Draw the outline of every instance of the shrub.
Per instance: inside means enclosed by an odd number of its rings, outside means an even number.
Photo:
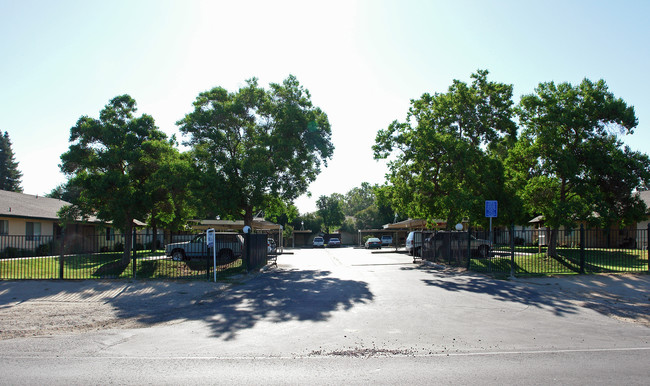
[[[363,237],[363,243],[365,244],[368,239],[376,237],[373,235],[367,235]]]
[[[15,258],[19,256],[19,252],[18,248],[12,247],[6,247],[3,252],[2,255],[2,257],[7,258]]]
[[[34,251],[35,255],[38,256],[47,256],[51,254],[53,248],[52,247],[52,242],[48,242],[50,243],[45,243],[38,246]]]

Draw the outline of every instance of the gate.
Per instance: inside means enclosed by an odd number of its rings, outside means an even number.
[[[245,248],[244,255],[244,260],[246,268],[248,272],[259,269],[266,265],[268,260],[268,239],[266,234],[249,234],[244,234],[244,244]]]
[[[452,266],[461,267],[468,267],[471,258],[489,258],[490,246],[489,241],[477,238],[471,232],[463,231],[434,231],[432,232],[422,232],[421,241],[421,258],[428,261],[441,263]]]

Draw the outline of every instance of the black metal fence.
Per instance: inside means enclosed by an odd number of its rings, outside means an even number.
[[[517,276],[528,275],[619,272],[650,272],[648,261],[648,242],[650,238],[650,227],[646,229],[587,229],[581,228],[552,230],[547,228],[532,230],[517,230],[513,227],[506,230],[495,230],[491,236],[489,231],[454,232],[442,231],[419,232],[414,238],[413,253],[418,258],[454,266],[465,267],[471,270]]]
[[[215,239],[215,249],[208,248],[205,241],[205,234],[160,234],[155,237],[151,234],[137,233],[132,236],[132,248],[125,254],[126,239],[123,234],[111,234],[92,235],[16,236],[0,235],[0,280],[29,279],[109,279],[113,278],[164,279],[188,279],[211,280],[216,276],[226,276],[236,273],[250,271],[266,264],[268,258],[267,251],[266,234],[251,234],[251,245],[245,246],[244,235],[232,233],[228,234],[217,233]]]

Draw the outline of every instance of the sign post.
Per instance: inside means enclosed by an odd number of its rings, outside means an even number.
[[[494,200],[486,200],[485,203],[485,217],[489,218],[490,236],[490,243],[492,244],[494,243],[492,229],[492,218],[494,218],[498,217],[498,201]]]
[[[216,258],[215,237],[215,230],[211,228],[206,231],[206,240],[207,248],[212,248],[213,252],[213,265],[214,279],[215,283],[217,281],[216,274]]]

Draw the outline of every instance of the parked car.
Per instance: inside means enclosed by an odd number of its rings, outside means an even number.
[[[341,244],[340,239],[336,238],[330,238],[327,245],[329,246],[327,247],[340,247]]]
[[[367,249],[371,249],[376,248],[381,249],[382,245],[382,241],[378,238],[369,238],[365,243],[365,248]]]
[[[323,248],[324,246],[324,241],[323,237],[315,237],[313,240],[313,247],[316,248]]]
[[[407,253],[413,256],[420,256],[422,242],[421,238],[422,234],[421,232],[417,232],[411,231],[407,236],[405,243]]]
[[[443,254],[449,249],[453,251],[460,251],[460,253],[465,253],[468,249],[468,240],[469,242],[469,249],[472,255],[483,258],[488,257],[491,247],[490,241],[477,238],[467,232],[456,232],[440,231],[426,238],[423,244],[423,248],[434,251],[437,257]]]
[[[382,246],[388,246],[392,244],[393,243],[393,239],[391,235],[383,235],[382,237],[381,235],[381,240]]]
[[[166,255],[171,257],[175,261],[189,260],[193,258],[203,258],[212,257],[211,249],[206,246],[206,234],[198,234],[190,241],[166,244]],[[217,250],[217,259],[224,261],[231,261],[237,258],[241,257],[242,253],[244,240],[241,235],[233,233],[215,233],[215,243]]]

